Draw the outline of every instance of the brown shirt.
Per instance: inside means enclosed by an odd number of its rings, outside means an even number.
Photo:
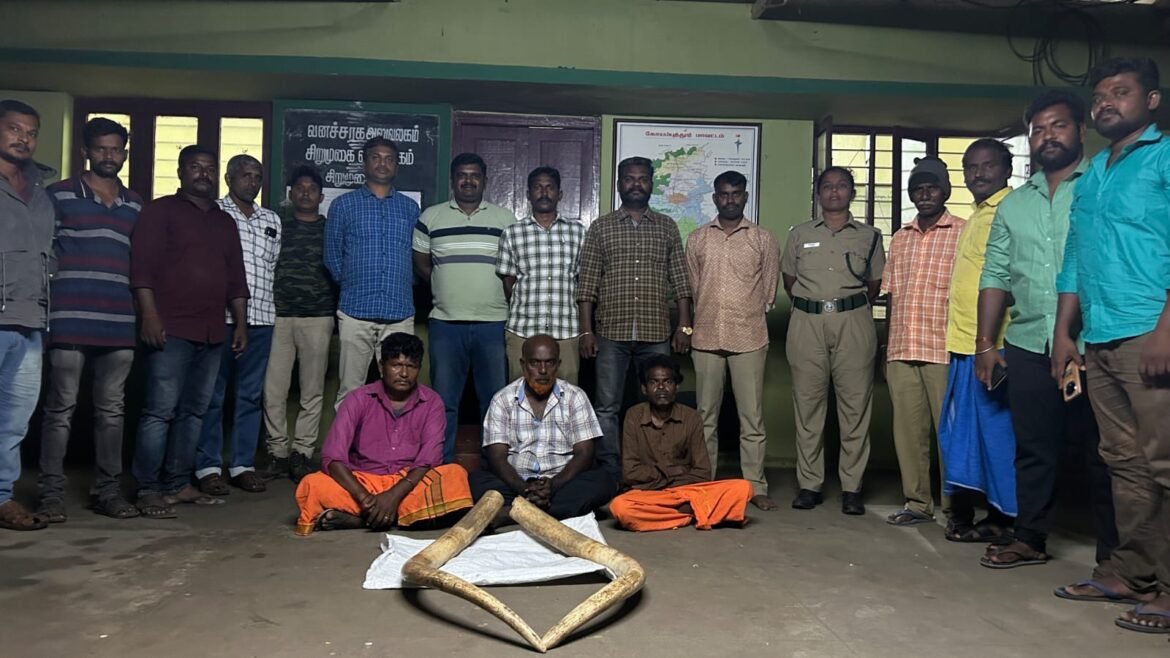
[[[695,294],[694,329],[692,347],[699,350],[743,353],[755,351],[767,346],[769,339],[765,314],[775,301],[779,275],[779,249],[777,241],[768,231],[745,219],[727,232],[716,219],[691,233],[687,240],[686,261]]]
[[[877,229],[851,218],[839,231],[833,233],[820,218],[795,226],[789,231],[781,262],[782,273],[797,279],[792,288],[792,296],[818,301],[845,298],[866,290],[868,282],[882,280],[886,260],[881,234]]]
[[[684,260],[681,235],[674,220],[667,216],[648,209],[636,225],[626,211],[619,209],[594,221],[587,232],[581,251],[577,301],[594,303],[597,307],[594,314],[595,332],[612,341],[662,342],[671,339],[669,300],[693,297]]]
[[[204,211],[180,193],[160,198],[144,206],[138,218],[131,239],[130,288],[152,288],[166,335],[201,343],[221,343],[225,336],[225,310],[232,299],[249,297],[244,268],[240,238],[234,220],[214,203]]]
[[[658,490],[670,487],[711,481],[712,472],[704,437],[702,417],[694,410],[676,402],[669,418],[660,426],[651,413],[649,403],[643,402],[630,409],[626,414],[622,437],[622,474],[624,484],[634,489]]]

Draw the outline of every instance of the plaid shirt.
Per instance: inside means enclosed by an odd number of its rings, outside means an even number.
[[[247,283],[251,295],[247,307],[247,321],[249,325],[266,326],[275,324],[274,277],[275,266],[280,254],[282,226],[279,215],[254,203],[251,217],[246,216],[228,195],[218,201],[219,206],[234,219],[240,239]],[[225,311],[226,322],[231,323],[233,319],[229,311]]]
[[[909,225],[896,232],[891,241],[881,290],[890,294],[888,360],[947,364],[949,360],[946,343],[948,296],[958,242],[966,221],[945,211],[936,224],[924,232],[919,229],[917,218]]]
[[[563,380],[558,379],[547,401],[542,418],[536,418],[526,398],[523,378],[514,381],[496,393],[491,402],[484,424],[483,445],[504,444],[509,447],[508,462],[522,479],[556,476],[571,459],[574,444],[600,437],[602,433],[590,401],[582,389]]]
[[[610,340],[623,341],[663,342],[671,338],[669,298],[679,299],[692,297],[679,229],[672,218],[649,209],[637,225],[627,212],[621,208],[594,221],[588,231],[582,249],[577,301],[595,303],[597,307],[594,316],[597,333]]]
[[[543,332],[558,340],[566,340],[578,336],[578,317],[575,297],[581,250],[586,228],[578,221],[565,219],[558,216],[549,229],[544,229],[531,216],[505,229],[499,245],[496,266],[497,275],[516,277],[508,312],[507,330],[526,338]]]

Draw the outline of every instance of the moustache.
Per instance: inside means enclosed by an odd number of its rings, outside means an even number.
[[[981,178],[977,178],[972,181],[972,184],[976,184],[976,185],[980,184],[985,185],[990,184],[990,181],[986,179]]]

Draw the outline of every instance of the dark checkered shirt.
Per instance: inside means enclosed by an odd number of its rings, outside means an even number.
[[[619,209],[596,220],[589,228],[582,250],[577,301],[595,303],[595,331],[605,338],[616,341],[664,342],[670,338],[670,300],[693,297],[686,268],[680,232],[672,218],[649,209],[637,225],[624,210]]]
[[[532,218],[528,217],[504,230],[499,246],[496,267],[497,275],[516,277],[508,312],[507,330],[526,338],[538,334],[547,334],[558,340],[567,340],[578,335],[576,292],[580,255],[586,229],[579,221],[558,217],[547,231]]]

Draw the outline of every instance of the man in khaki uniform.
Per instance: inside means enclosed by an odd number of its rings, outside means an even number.
[[[781,261],[784,288],[794,303],[785,346],[793,378],[799,492],[791,506],[796,509],[811,509],[822,502],[824,429],[830,383],[836,394],[841,440],[839,471],[842,489],[842,512],[853,515],[865,514],[860,492],[870,450],[869,436],[876,337],[870,302],[879,293],[885,258],[880,231],[854,219],[848,209],[855,193],[852,173],[842,167],[829,167],[816,180],[821,217],[794,227],[789,233]]]

